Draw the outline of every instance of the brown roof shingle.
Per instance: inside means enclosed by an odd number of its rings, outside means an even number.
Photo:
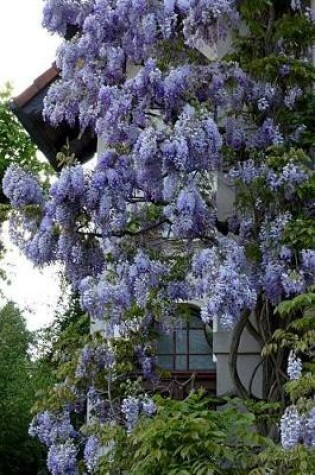
[[[25,105],[40,92],[52,82],[58,78],[59,72],[55,64],[53,64],[50,68],[34,80],[33,84],[20,94],[13,99],[14,102],[17,106],[22,107]]]

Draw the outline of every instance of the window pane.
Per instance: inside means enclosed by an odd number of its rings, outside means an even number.
[[[168,335],[163,334],[157,341],[158,365],[161,368],[170,371],[208,371],[215,370],[215,364],[213,354],[211,328],[208,329],[209,338],[206,337],[205,330],[207,328],[202,321],[197,310],[192,308],[183,307],[179,309],[178,316],[179,318],[175,329]]]
[[[203,323],[200,317],[194,314],[192,314],[189,318],[189,327],[192,328],[198,328],[203,329],[204,324]]]
[[[176,353],[187,353],[187,330],[176,329]]]
[[[163,354],[174,353],[175,352],[173,340],[173,335],[172,333],[169,335],[163,335],[159,338],[158,343],[158,352],[159,354]]]
[[[192,370],[207,370],[214,369],[215,367],[215,363],[214,363],[211,355],[191,355],[189,358],[189,369]]]
[[[163,355],[158,355],[158,366],[163,369],[173,370],[173,356],[171,355],[167,355],[161,356]]]
[[[196,353],[200,354],[211,353],[211,349],[207,341],[203,330],[190,330],[189,333],[189,353]]]
[[[185,355],[178,355],[180,356],[176,356],[176,365],[175,369],[178,370],[188,370],[187,365],[187,356]]]

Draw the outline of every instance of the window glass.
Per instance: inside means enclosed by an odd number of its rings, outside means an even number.
[[[187,329],[176,329],[175,332],[176,350],[176,354],[181,353],[187,353]]]
[[[187,355],[177,355],[176,357],[176,361],[175,370],[180,370],[184,371],[187,370]]]
[[[158,364],[160,368],[168,370],[173,370],[173,357],[169,355],[158,355]]]
[[[208,354],[211,352],[211,348],[210,348],[205,335],[205,331],[203,330],[197,330],[193,329],[189,331],[189,353]]]
[[[174,343],[173,333],[169,334],[171,335],[163,335],[159,338],[158,345],[158,353],[161,354],[166,354],[173,353],[175,352]]]
[[[169,335],[161,335],[157,342],[158,365],[162,368],[172,371],[213,371],[215,367],[215,362],[213,361],[212,340],[211,328],[205,326],[199,316],[199,312],[194,308],[190,308],[191,314],[189,317],[187,306],[182,310],[183,319]]]
[[[190,355],[189,358],[189,369],[192,370],[206,370],[213,369],[215,368],[215,364],[211,355]]]
[[[199,316],[199,311],[197,316],[196,313],[197,311],[194,309],[192,314],[190,318],[189,316],[189,327],[192,328],[198,328],[203,329],[204,327],[204,325],[200,317]]]

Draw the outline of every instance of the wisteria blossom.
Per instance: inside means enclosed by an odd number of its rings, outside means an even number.
[[[101,446],[99,441],[96,436],[91,435],[88,439],[85,445],[84,450],[84,460],[88,469],[90,473],[94,473],[93,472],[97,464],[100,454]]]
[[[295,406],[289,406],[285,411],[284,415],[282,416],[281,423],[281,442],[284,449],[290,449],[300,442],[301,442],[302,430],[302,420],[300,414]]]
[[[129,396],[122,401],[121,410],[125,418],[128,431],[131,432],[135,427],[140,415],[143,414],[149,416],[154,415],[157,409],[156,405],[153,400],[145,396],[141,398]]]
[[[43,194],[38,181],[20,167],[19,165],[14,164],[9,167],[4,176],[2,185],[3,187],[3,191],[10,200],[12,204],[16,209],[27,205],[39,205],[43,204]]]
[[[305,412],[301,412],[295,403],[286,408],[280,422],[280,432],[282,445],[285,450],[289,450],[293,448],[298,444],[303,444],[308,448],[313,448],[315,444],[315,406]],[[291,350],[288,359],[288,364],[287,371],[290,381],[299,380],[302,378],[302,370],[303,368],[301,359],[297,356],[295,351]]]
[[[296,356],[295,351],[291,350],[289,355],[287,372],[289,376],[290,380],[295,380],[300,378],[302,374],[302,363],[300,358]]]
[[[74,439],[77,434],[70,420],[70,416],[69,412],[65,412],[61,414],[56,415],[47,411],[35,415],[29,429],[29,433],[32,437],[37,436],[41,442],[45,444],[48,447],[56,443],[63,443],[70,439]]]
[[[69,443],[52,445],[48,452],[47,462],[47,466],[52,475],[62,475],[66,473],[70,475],[78,475],[79,473],[76,460],[77,450],[73,443]]]

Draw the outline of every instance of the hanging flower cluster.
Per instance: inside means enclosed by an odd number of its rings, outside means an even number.
[[[128,431],[131,432],[134,428],[138,420],[141,413],[146,414],[144,415],[150,416],[154,415],[157,409],[156,405],[152,399],[145,397],[142,399],[137,397],[133,397],[129,396],[129,397],[124,399],[121,406],[121,410],[125,417]]]
[[[47,465],[52,475],[60,475],[67,473],[75,475],[79,473],[77,465],[77,449],[75,444],[75,440],[79,435],[75,430],[70,420],[70,413],[66,411],[56,416],[52,413],[46,411],[36,415],[31,424],[29,430],[29,434],[33,437],[37,437],[48,449]]]
[[[192,283],[196,290],[196,295],[204,301],[201,313],[202,318],[205,323],[210,323],[219,315],[223,325],[231,328],[238,319],[244,309],[248,309],[252,310],[255,306],[257,297],[256,283],[254,277],[247,268],[248,264],[243,247],[238,245],[234,240],[222,239],[221,243],[222,257],[211,250],[205,250],[195,256],[192,266]],[[225,250],[225,256],[222,255]]]
[[[98,460],[100,456],[101,446],[100,442],[98,438],[92,435],[88,439],[85,446],[84,451],[84,460],[87,467],[90,473],[94,473],[93,472],[97,465]]]
[[[281,420],[280,428],[281,434],[281,442],[284,449],[288,450],[293,448],[298,444],[303,444],[309,448],[315,448],[315,407],[313,407],[303,414],[300,413],[296,405],[293,404],[286,408]],[[296,355],[294,351],[291,351],[289,356],[287,372],[290,380],[299,380],[302,376],[302,363],[300,358]]]

